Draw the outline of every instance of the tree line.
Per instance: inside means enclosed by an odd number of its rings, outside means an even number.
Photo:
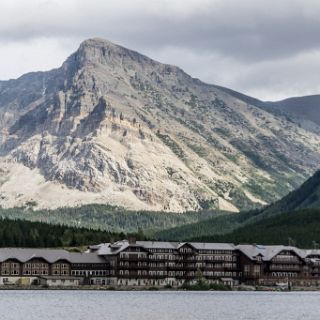
[[[4,218],[0,218],[0,247],[72,247],[96,244],[106,242],[112,242],[130,237],[134,237],[138,240],[143,240],[144,236],[142,231],[126,234],[122,232],[118,233],[92,229],[71,227],[60,225],[55,225],[39,222],[33,222],[22,220],[11,220]]]

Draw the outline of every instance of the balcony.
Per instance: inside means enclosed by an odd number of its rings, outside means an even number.
[[[149,269],[149,266],[147,265],[144,266],[140,265],[140,266],[136,264],[131,264],[129,265],[120,265],[119,264],[118,269],[129,270],[127,269],[134,270],[140,270],[140,269],[142,270]]]
[[[186,257],[182,256],[182,257],[177,258],[173,261],[180,262],[196,262],[199,261],[195,258],[197,257]]]
[[[130,256],[132,257],[121,256],[120,259],[120,261],[149,261],[148,257],[138,257]]]
[[[241,270],[237,267],[232,268],[234,267],[202,267],[200,268],[199,269],[204,272],[205,271],[225,271],[230,272],[237,271]]]
[[[179,257],[188,258],[186,257],[191,257],[191,256],[195,257],[195,253],[193,252],[180,252],[179,255]]]
[[[181,279],[195,279],[196,277],[196,275],[185,274],[183,275],[177,275],[174,277]]]
[[[118,274],[117,276],[118,278],[127,279],[145,279],[151,277],[148,274],[146,275],[131,274],[127,275],[122,275]]]
[[[165,266],[151,266],[150,265],[149,270],[162,271],[166,271],[167,269],[167,267]]]
[[[269,270],[274,271],[300,271],[300,265],[281,265],[277,264],[279,265],[273,264],[275,265],[270,265]]]
[[[184,270],[185,268],[185,266],[181,265],[175,265],[171,266],[167,266],[167,269],[170,270]]]
[[[272,260],[273,263],[290,264],[300,264],[302,263],[299,259],[294,257],[290,258],[279,258],[277,257]]]
[[[194,265],[186,265],[184,268],[187,270],[196,270],[199,268]]]

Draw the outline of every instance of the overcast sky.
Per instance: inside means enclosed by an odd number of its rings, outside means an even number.
[[[59,66],[77,48],[82,40],[92,37],[101,37],[138,51],[162,62],[180,66],[188,73],[204,81],[228,87],[264,100],[275,100],[287,97],[320,93],[320,0],[314,0],[27,0],[0,0],[0,79],[4,80],[17,77],[29,71],[46,70]]]

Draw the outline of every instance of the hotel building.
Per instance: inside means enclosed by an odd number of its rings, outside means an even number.
[[[118,287],[162,287],[167,286],[178,287],[186,283],[195,283],[200,277],[206,279],[208,283],[221,283],[232,286],[240,284],[259,285],[274,285],[286,282],[295,285],[320,285],[320,250],[304,250],[289,246],[269,246],[242,244],[185,242],[131,241],[123,240],[113,243],[106,243],[90,246],[87,251],[83,253],[52,249],[34,249],[4,248],[0,249],[0,285],[35,285],[58,286],[102,285]]]

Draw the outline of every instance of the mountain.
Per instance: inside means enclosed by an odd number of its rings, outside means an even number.
[[[320,126],[320,95],[312,95],[308,96],[289,98],[281,101],[275,102],[266,102],[265,104],[274,108],[280,111],[285,112],[298,117],[301,119],[311,121]]]
[[[315,172],[318,166],[320,153],[320,127],[314,124],[312,128],[290,118],[287,114],[274,112],[265,103],[225,88],[207,84],[191,77],[178,67],[162,64],[138,53],[101,39],[90,39],[83,42],[77,51],[68,58],[60,68],[45,72],[35,72],[24,75],[18,79],[0,82],[0,205],[4,207],[33,205],[38,208],[53,208],[91,203],[105,203],[135,210],[173,211],[179,212],[209,208],[233,211],[245,210],[273,202],[286,194]]]

